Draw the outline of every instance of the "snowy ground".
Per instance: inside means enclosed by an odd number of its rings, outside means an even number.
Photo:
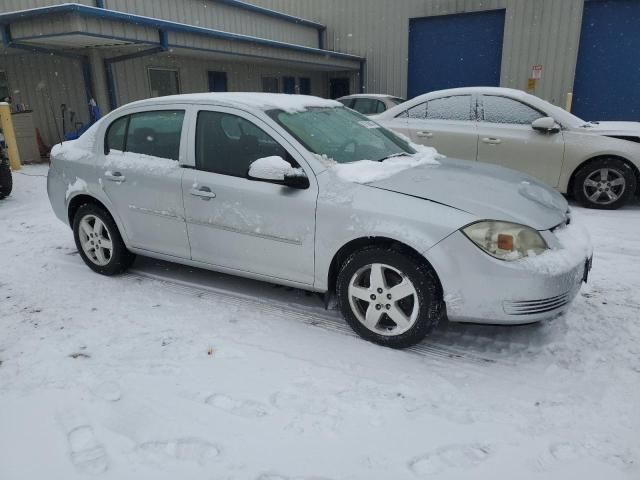
[[[640,204],[615,212],[573,210],[592,232],[596,250],[592,275],[567,316],[545,324],[520,327],[445,325],[428,341],[411,351],[394,351],[366,343],[350,334],[335,312],[325,312],[315,295],[152,261],[137,261],[133,272],[113,279],[91,273],[76,253],[70,230],[53,216],[46,195],[46,167],[27,167],[15,176],[14,194],[0,203],[0,480],[100,478],[109,479],[386,479],[640,479]]]

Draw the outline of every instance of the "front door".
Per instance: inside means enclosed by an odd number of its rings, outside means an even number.
[[[195,169],[186,171],[183,179],[184,201],[192,259],[198,261],[243,273],[276,278],[311,286],[314,276],[314,247],[317,186],[313,173],[295,150],[283,146],[288,144],[267,124],[247,113],[221,107],[202,110],[198,113],[190,150]],[[247,174],[251,163],[259,158],[280,156],[296,167],[302,167],[310,178],[310,188],[296,189],[277,184],[248,179]]]
[[[457,95],[433,99],[413,107],[406,112],[406,116],[398,119],[406,121],[406,129],[401,129],[402,133],[407,133],[413,142],[435,148],[440,153],[452,158],[468,160],[476,160],[477,148],[477,124],[475,120],[475,110],[471,95]]]
[[[189,246],[187,237],[182,196],[182,180],[183,170],[178,163],[185,112],[180,109],[140,112],[122,116],[111,123],[107,131],[105,141],[105,154],[98,163],[101,185],[122,222],[131,246],[155,252],[182,258],[189,258]]]
[[[480,101],[480,120],[478,124],[478,161],[500,165],[524,172],[554,187],[558,186],[564,155],[564,140],[562,132],[552,133],[543,133],[533,129],[530,123],[547,115],[530,106],[515,99],[498,96],[483,95]]]

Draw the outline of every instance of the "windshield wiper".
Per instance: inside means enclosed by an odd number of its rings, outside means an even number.
[[[399,152],[401,153],[397,153],[391,154],[380,159],[379,162],[382,162],[388,159],[401,156],[408,156],[409,154],[405,152]]]

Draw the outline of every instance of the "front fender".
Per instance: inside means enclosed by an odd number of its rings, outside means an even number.
[[[424,252],[461,227],[475,220],[473,215],[450,207],[410,196],[357,184],[347,184],[334,182],[330,175],[318,175],[320,190],[317,207],[316,221],[315,272],[314,288],[320,291],[327,291],[329,273],[332,261],[341,248],[352,241],[365,238],[384,237],[403,244],[418,252]]]

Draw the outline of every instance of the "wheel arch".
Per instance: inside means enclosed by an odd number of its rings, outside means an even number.
[[[327,279],[327,291],[331,293],[335,293],[338,274],[341,266],[350,255],[360,249],[370,246],[374,246],[391,249],[401,252],[413,257],[418,261],[422,263],[432,270],[437,281],[438,290],[441,296],[443,293],[443,289],[441,281],[436,270],[427,259],[414,248],[402,242],[388,237],[380,236],[372,237],[361,237],[351,240],[342,246],[334,255],[330,264]]]
[[[640,169],[635,164],[623,156],[615,154],[600,154],[586,159],[575,167],[570,175],[566,190],[568,195],[573,196],[575,178],[578,172],[584,167],[590,163],[600,160],[607,159],[616,159],[622,161],[631,168],[636,178],[636,196],[640,191]]]
[[[117,226],[120,236],[127,247],[129,247],[129,240],[125,229],[118,216],[114,214],[112,210],[103,202],[99,199],[87,192],[82,192],[70,199],[67,206],[67,213],[69,224],[73,229],[73,224],[74,218],[78,210],[82,205],[89,204],[94,204],[104,209],[111,217]]]

